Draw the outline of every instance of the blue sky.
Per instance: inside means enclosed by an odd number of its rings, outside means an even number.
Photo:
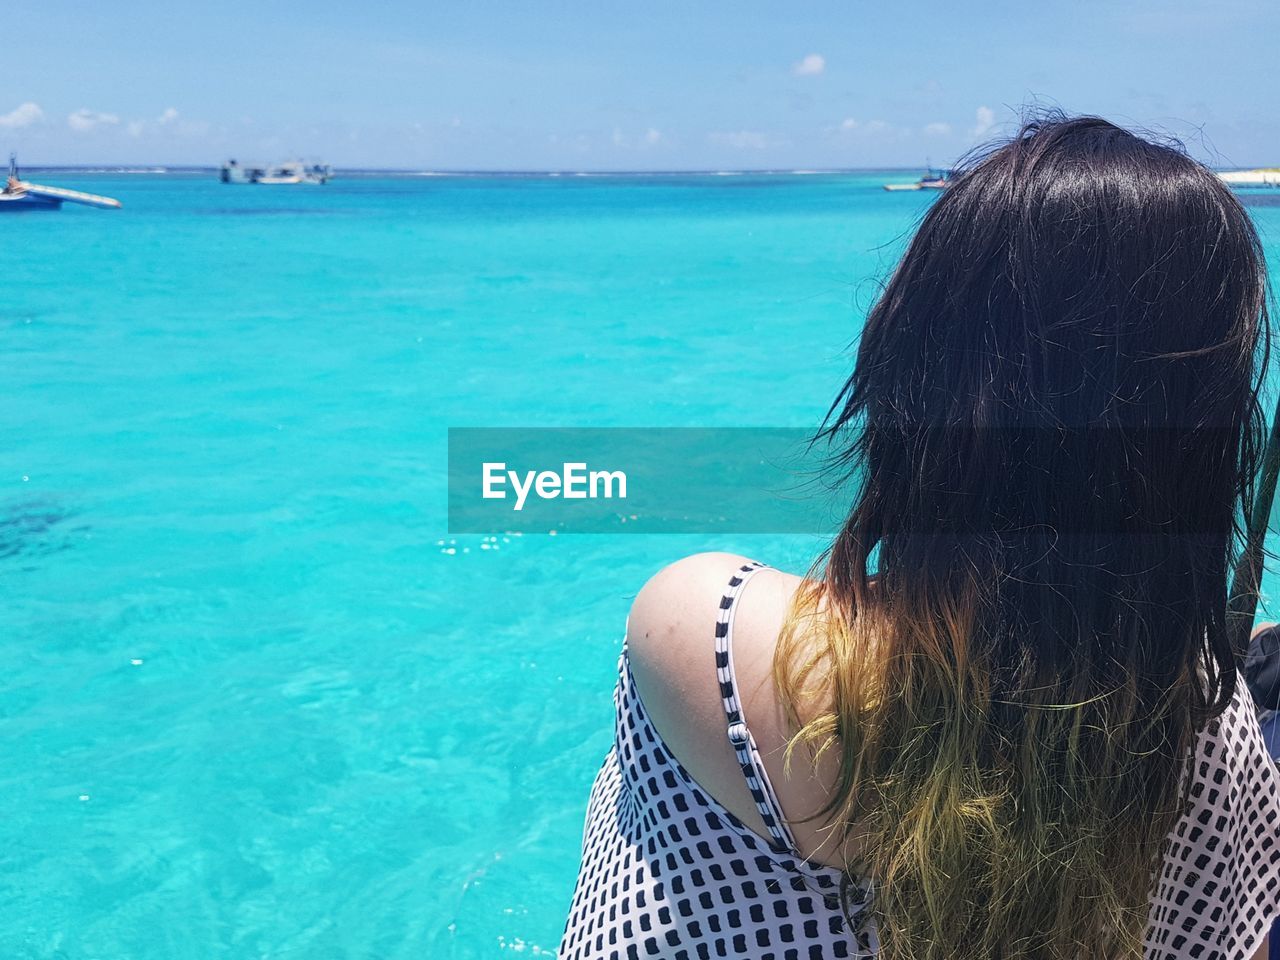
[[[1280,109],[1275,108],[1270,77],[1280,36],[1280,5],[1271,0],[912,3],[653,1],[647,3],[456,0],[221,4],[145,0],[105,4],[44,0],[19,16],[24,28],[7,32],[0,83],[0,149],[18,150],[25,163],[218,163],[230,156],[266,160],[301,155],[342,165],[427,169],[689,169],[911,166],[948,163],[975,143],[1005,131],[1020,105],[1035,100],[1175,134],[1200,155],[1222,165],[1280,164]]]

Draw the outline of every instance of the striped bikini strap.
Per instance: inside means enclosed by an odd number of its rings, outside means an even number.
[[[769,780],[753,737],[745,723],[741,702],[737,694],[732,649],[732,634],[736,602],[749,579],[766,566],[753,561],[743,565],[734,573],[721,600],[715,631],[715,647],[717,678],[727,723],[727,734],[756,807],[769,833],[770,847],[775,854],[800,857],[773,788]]]

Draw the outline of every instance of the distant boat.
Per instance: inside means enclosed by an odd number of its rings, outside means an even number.
[[[1219,172],[1219,176],[1226,183],[1233,186],[1251,186],[1280,187],[1280,168],[1261,168],[1257,169]]]
[[[332,168],[327,164],[314,163],[308,164],[298,161],[267,165],[242,164],[233,158],[221,167],[220,180],[224,183],[239,183],[272,185],[291,184],[325,184],[332,176]]]
[[[25,181],[20,178],[15,155],[11,154],[8,175],[4,187],[0,192],[0,211],[39,211],[59,209],[64,201],[105,208],[121,208],[121,202],[108,197],[55,187],[46,186]]]
[[[883,185],[886,191],[894,191],[942,190],[949,186],[954,172],[950,170],[937,170],[929,169],[919,180],[913,183],[892,183]]]

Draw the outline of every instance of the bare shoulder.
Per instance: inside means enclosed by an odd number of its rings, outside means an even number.
[[[709,618],[714,623],[714,607],[708,612],[705,603],[707,596],[722,593],[733,573],[751,562],[746,558],[732,553],[708,552],[684,557],[663,568],[645,583],[633,603],[628,622],[628,642],[633,654],[649,653],[656,643],[678,639],[684,628],[705,624]]]
[[[663,568],[643,586],[632,605],[627,624],[628,659],[643,696],[659,706],[658,700],[668,699],[660,688],[670,686],[688,692],[689,681],[694,679],[689,670],[696,649],[708,650],[716,615],[715,599],[736,570],[748,562],[746,558],[728,553],[702,553],[683,558]]]
[[[758,834],[765,829],[726,734],[726,722],[715,665],[715,626],[729,582],[750,560],[730,553],[704,553],[687,557],[662,569],[642,588],[633,605],[627,631],[628,659],[639,696],[659,736],[697,782]],[[790,734],[787,716],[775,687],[772,668],[779,635],[805,578],[768,568],[759,571],[736,601],[732,643],[737,690],[745,716],[785,815],[797,811],[801,817],[788,816],[801,852],[817,861],[837,865],[844,862],[820,822],[806,818],[824,805],[832,778],[831,772],[786,765],[785,750]]]
[[[720,599],[725,593],[732,577],[753,561],[743,556],[716,551],[691,555],[666,566],[647,582],[632,605],[626,635],[632,668],[657,678],[680,672],[692,657],[709,663]],[[800,578],[768,568],[760,573],[753,584],[749,603],[752,616],[738,618],[735,643],[739,647],[754,647],[755,634],[767,634],[782,622],[786,608]]]
[[[627,630],[628,659],[639,695],[662,740],[693,777],[737,816],[760,833],[764,828],[725,733],[726,723],[715,666],[715,626],[730,579],[751,561],[730,553],[704,553],[687,557],[662,569],[642,589],[633,604]],[[776,711],[768,676],[779,630],[800,578],[766,568],[755,575],[736,607],[733,644],[739,687],[751,724],[771,732]]]

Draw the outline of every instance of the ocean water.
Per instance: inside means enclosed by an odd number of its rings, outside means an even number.
[[[6,665],[0,708],[0,955],[9,958],[464,958],[554,954],[574,880],[586,792],[611,738],[611,688],[628,600],[660,565],[696,549],[731,549],[800,571],[822,544],[814,537],[448,536],[444,523],[447,426],[813,426],[847,373],[862,315],[930,196],[880,191],[885,174],[604,177],[347,177],[320,188],[223,186],[209,176],[60,174],[32,178],[120,197],[121,212],[77,209],[0,218],[7,282],[0,313],[7,362],[0,453],[0,617]],[[1276,261],[1277,195],[1258,194],[1250,202]]]

